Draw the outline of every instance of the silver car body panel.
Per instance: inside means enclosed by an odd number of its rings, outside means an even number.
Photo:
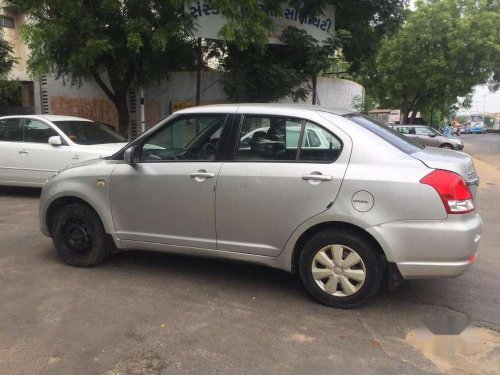
[[[186,113],[236,113],[292,116],[307,119],[324,127],[341,139],[344,145],[341,155],[334,163],[231,162],[182,162],[129,165],[122,161],[100,160],[66,169],[49,181],[42,192],[40,207],[40,220],[43,233],[50,235],[47,225],[47,211],[53,201],[64,196],[74,196],[87,202],[96,210],[119,249],[141,249],[242,260],[291,271],[295,246],[301,235],[317,224],[339,222],[358,227],[373,237],[380,245],[388,261],[396,262],[404,278],[457,276],[468,268],[471,256],[476,254],[480,236],[481,219],[477,213],[462,215],[447,215],[438,193],[432,187],[418,182],[435,168],[452,170],[466,177],[475,172],[469,156],[446,150],[427,150],[408,155],[368,130],[341,116],[348,112],[312,107],[255,104],[251,105],[227,105],[200,107],[179,111],[174,116]],[[300,178],[312,172],[333,176],[331,180],[313,184]],[[188,174],[201,169],[214,173],[218,177],[196,182]],[[369,209],[359,209],[359,204],[369,204],[362,200],[356,202],[354,198],[358,192],[367,192],[373,198]]]

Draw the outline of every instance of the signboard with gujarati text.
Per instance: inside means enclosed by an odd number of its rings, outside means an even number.
[[[273,20],[275,27],[275,31],[269,36],[269,44],[282,44],[280,39],[283,31],[287,27],[292,26],[305,31],[320,42],[325,41],[334,30],[335,10],[334,6],[331,5],[326,7],[324,14],[319,16],[301,21],[297,9],[289,6],[284,6],[281,13],[265,12]],[[223,25],[227,23],[227,19],[219,11],[207,2],[200,0],[187,5],[187,12],[196,19],[197,29],[194,33],[195,37],[211,39],[219,39],[219,33]],[[264,5],[259,3],[259,7],[264,11]]]

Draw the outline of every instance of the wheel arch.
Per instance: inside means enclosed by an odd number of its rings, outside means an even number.
[[[320,231],[327,229],[345,229],[357,233],[367,239],[373,246],[386,264],[387,262],[386,255],[381,245],[372,235],[362,228],[356,225],[350,223],[339,221],[330,221],[319,223],[310,227],[301,234],[295,243],[292,254],[291,265],[291,269],[292,273],[297,273],[300,254],[304,245],[307,240]]]
[[[445,148],[445,146],[449,146],[452,150],[455,150],[455,147],[451,144],[447,142],[442,143],[439,147],[441,148]]]
[[[47,210],[45,219],[47,224],[47,229],[51,235],[52,221],[54,216],[61,208],[66,206],[70,204],[74,204],[77,203],[85,205],[93,210],[97,215],[104,225],[104,222],[98,211],[87,201],[79,197],[75,196],[67,195],[69,196],[64,196],[56,198],[55,200],[51,202]]]

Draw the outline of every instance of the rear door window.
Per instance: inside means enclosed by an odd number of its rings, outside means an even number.
[[[21,120],[18,118],[12,118],[8,119],[4,119],[0,120],[0,141],[23,142],[23,134],[21,124]]]
[[[338,138],[320,126],[302,119],[273,116],[266,116],[248,115],[242,120],[239,142],[236,152],[235,161],[277,161],[332,162],[336,160],[342,151],[342,143]]]

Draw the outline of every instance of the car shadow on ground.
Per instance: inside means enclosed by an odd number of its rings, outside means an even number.
[[[22,187],[0,186],[0,197],[32,197],[36,198],[40,197],[41,192],[41,188]]]
[[[299,276],[281,270],[239,261],[165,253],[145,251],[124,251],[112,255],[101,265],[93,269],[101,276],[105,278],[111,277],[116,280],[125,279],[143,280],[152,279],[160,283],[173,283],[185,287],[214,290],[227,295],[227,298],[240,298],[242,294],[248,294],[249,298],[256,294],[268,300],[281,299],[293,304],[314,303],[321,306],[308,295],[302,284]],[[405,282],[394,291],[390,291],[383,285],[372,302],[358,308],[365,309],[376,308],[414,301],[427,288],[433,290],[438,287],[433,285],[433,280],[411,280]],[[53,261],[61,263],[54,250],[44,254]]]

